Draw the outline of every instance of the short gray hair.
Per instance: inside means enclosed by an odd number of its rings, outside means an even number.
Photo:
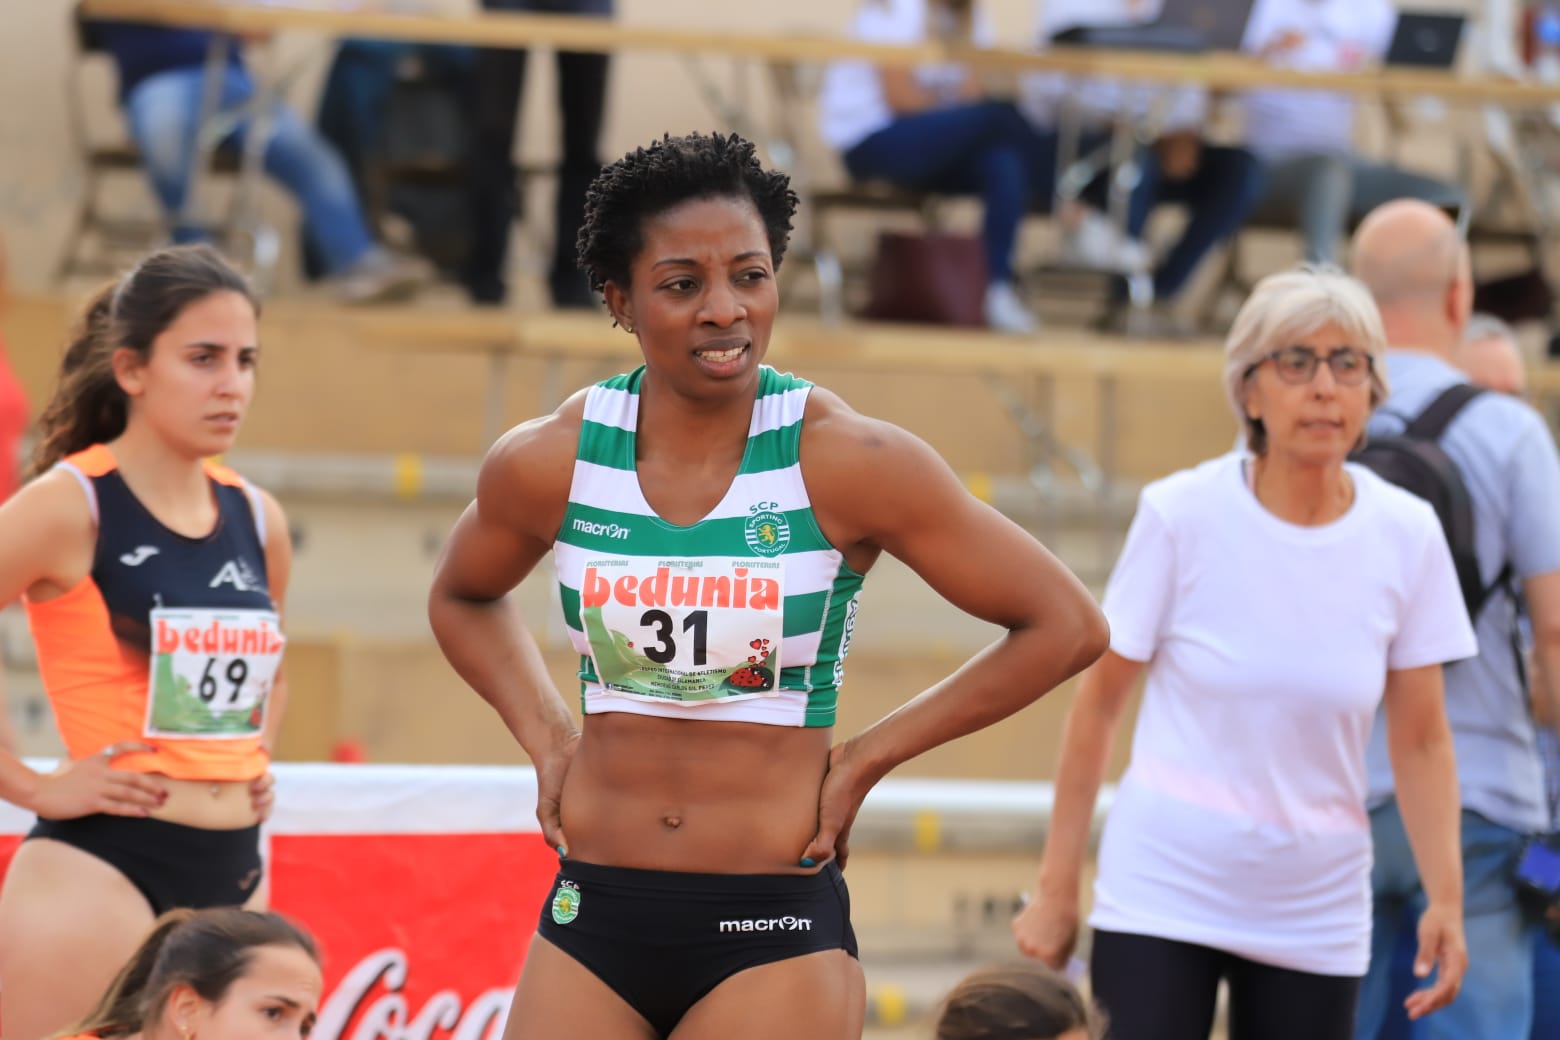
[[[1260,420],[1249,419],[1245,407],[1249,375],[1269,354],[1311,334],[1329,323],[1341,327],[1352,345],[1372,358],[1370,406],[1373,411],[1389,394],[1384,361],[1386,338],[1380,314],[1373,297],[1363,283],[1331,265],[1303,265],[1262,278],[1238,313],[1225,344],[1224,382],[1228,400],[1252,453],[1261,455],[1267,450],[1266,433]]]
[[[1505,321],[1495,315],[1480,311],[1470,317],[1464,329],[1463,342],[1469,343],[1490,339],[1503,339],[1515,346],[1520,342],[1513,327]]]

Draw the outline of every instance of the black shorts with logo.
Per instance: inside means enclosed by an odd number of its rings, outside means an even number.
[[[539,934],[593,972],[666,1037],[691,1007],[726,978],[748,968],[821,951],[842,949],[856,958],[858,946],[850,924],[848,892],[839,867],[833,861],[811,875],[708,874],[641,870],[564,861],[540,913]]]
[[[244,905],[254,893],[263,874],[259,825],[229,830],[208,830],[151,818],[96,814],[63,820],[39,819],[26,837],[62,842],[98,858],[121,872],[145,897],[155,916],[175,908],[197,909]]]

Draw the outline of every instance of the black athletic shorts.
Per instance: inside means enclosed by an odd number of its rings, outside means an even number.
[[[175,908],[200,908],[243,905],[255,891],[262,876],[259,825],[233,830],[207,830],[151,818],[97,814],[62,820],[39,819],[26,837],[55,840],[88,853],[116,868],[144,895],[156,915]]]
[[[857,957],[857,943],[850,924],[848,892],[839,867],[831,861],[814,875],[739,875],[668,872],[609,867],[566,860],[562,865],[540,913],[539,934],[597,975],[665,1037],[692,1006],[724,980],[746,968],[837,948]]]

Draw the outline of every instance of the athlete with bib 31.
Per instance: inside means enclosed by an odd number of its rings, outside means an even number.
[[[268,764],[284,698],[280,609],[291,560],[287,524],[274,499],[208,459],[230,449],[254,392],[258,308],[247,282],[207,246],[154,253],[92,301],[63,359],[60,382],[43,416],[32,481],[0,510],[0,603],[24,594],[41,672],[68,755],[58,770],[42,776],[8,753],[0,753],[0,796],[40,817],[16,855],[0,894],[0,1031],[9,1040],[36,1040],[83,1016],[161,913],[177,907],[233,906],[263,902],[258,827],[273,801]]]
[[[440,644],[460,673],[497,711],[536,764],[541,828],[562,859],[508,1019],[508,1040],[855,1038],[861,1034],[866,1000],[841,872],[851,823],[869,788],[901,761],[1007,717],[1092,661],[1107,643],[1104,622],[1084,587],[1027,533],[969,495],[939,456],[908,432],[856,414],[834,394],[763,365],[778,302],[775,279],[797,200],[784,176],[759,167],[752,144],[736,137],[689,135],[640,148],[607,168],[590,189],[580,259],[617,323],[639,340],[644,366],[575,394],[554,413],[510,431],[484,461],[475,501],[458,523],[436,572],[429,613]],[[884,550],[904,561],[953,604],[1007,631],[960,670],[855,737],[834,743],[835,704],[865,574]],[[506,596],[551,550],[566,624],[581,657],[583,732],[549,679],[533,637]]]

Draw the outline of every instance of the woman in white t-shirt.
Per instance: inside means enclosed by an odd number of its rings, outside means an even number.
[[[985,99],[980,79],[960,64],[924,65],[916,68],[880,67],[866,61],[843,61],[828,67],[820,91],[820,132],[826,143],[838,151],[853,179],[886,181],[916,190],[981,195],[984,207],[982,234],[987,264],[987,288],[983,310],[988,327],[1014,333],[1033,332],[1037,324],[1014,289],[1012,258],[1018,231],[1035,185],[1039,142],[1013,103]],[[910,45],[930,40],[992,46],[995,34],[973,0],[864,0],[854,20],[851,36],[870,43]]]
[[[1430,505],[1345,459],[1362,438],[1371,409],[1385,398],[1382,322],[1364,286],[1334,270],[1300,269],[1265,278],[1237,317],[1226,346],[1225,385],[1251,451],[1212,460],[1147,486],[1104,599],[1112,647],[1082,678],[1066,729],[1037,896],[1013,923],[1021,950],[1056,965],[1067,960],[1077,936],[1081,872],[1093,807],[1115,731],[1139,674],[1148,671],[1128,770],[1120,783],[1099,850],[1091,961],[1093,992],[1112,1021],[1112,1040],[1207,1040],[1221,978],[1230,985],[1231,1040],[1340,1040],[1352,1036],[1355,999],[1369,958],[1371,843],[1364,802],[1366,744],[1378,703],[1385,701],[1398,793],[1430,904],[1419,925],[1418,976],[1435,979],[1407,1000],[1413,1018],[1453,999],[1465,968],[1455,763],[1442,700],[1441,664],[1476,652],[1445,538]]]

